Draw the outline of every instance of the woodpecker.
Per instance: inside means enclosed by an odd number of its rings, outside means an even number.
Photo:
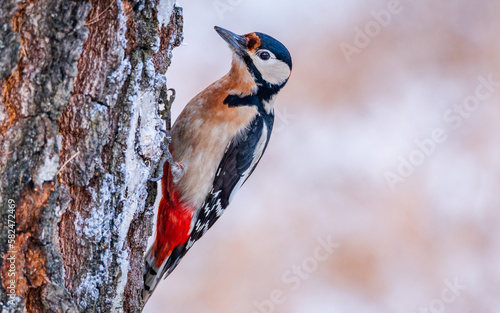
[[[175,122],[170,132],[171,138],[169,149],[176,162],[167,162],[163,165],[162,196],[158,210],[155,241],[146,254],[144,277],[144,288],[142,294],[143,304],[147,301],[162,277],[167,277],[174,269],[192,245],[206,233],[223,213],[236,193],[249,177],[260,160],[268,144],[273,126],[274,116],[274,103],[277,95],[287,82],[291,74],[292,64],[291,55],[284,45],[269,35],[257,32],[239,35],[216,26],[215,30],[228,44],[233,53],[230,72],[209,86],[190,101]]]

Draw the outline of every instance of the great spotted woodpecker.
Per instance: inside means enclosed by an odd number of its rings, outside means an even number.
[[[273,126],[274,116],[273,106],[278,93],[286,84],[291,73],[292,63],[290,53],[283,44],[266,34],[255,32],[241,36],[219,27],[215,27],[216,31],[229,45],[233,52],[232,65],[229,73],[205,89],[188,103],[172,127],[170,151],[177,162],[165,163],[163,168],[162,189],[162,196],[158,211],[155,242],[146,254],[144,277],[143,304],[147,301],[161,278],[169,275],[194,243],[204,235],[222,214],[233,198],[235,194],[250,176],[261,158],[268,144]]]

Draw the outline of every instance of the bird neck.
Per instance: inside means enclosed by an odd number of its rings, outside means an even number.
[[[224,103],[230,107],[251,106],[256,106],[260,114],[265,120],[269,128],[271,128],[274,120],[274,103],[277,95],[287,81],[285,81],[279,85],[271,84],[263,79],[262,76],[251,60],[243,60],[236,55],[233,57],[231,69],[225,77],[227,82],[230,84],[229,95],[224,99]]]
[[[226,75],[231,85],[229,89],[231,94],[237,94],[243,96],[251,95],[256,93],[258,87],[253,76],[250,73],[247,68],[247,66],[238,56],[233,57],[232,64],[231,68],[228,74]]]

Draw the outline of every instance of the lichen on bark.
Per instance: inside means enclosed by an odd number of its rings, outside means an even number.
[[[151,233],[152,207],[156,194],[156,183],[147,182],[161,157],[162,121],[157,114],[158,106],[166,92],[166,71],[171,62],[171,50],[182,41],[182,11],[171,1],[131,1],[111,0],[75,1],[41,0],[5,0],[0,11],[0,80],[0,200],[2,211],[0,222],[0,267],[2,312],[114,312],[136,312],[140,309],[138,295],[142,285],[143,255],[148,237]],[[8,199],[12,199],[17,205],[15,248],[17,252],[15,264],[16,283],[15,298],[7,292],[8,286]],[[167,19],[157,10],[160,6],[170,8]]]

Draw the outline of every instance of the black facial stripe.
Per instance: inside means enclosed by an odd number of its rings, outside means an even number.
[[[270,82],[265,81],[255,65],[249,57],[250,61],[249,63],[245,60],[247,67],[249,71],[254,77],[255,81],[258,85],[258,89],[257,96],[262,100],[267,102],[268,101],[281,90],[287,81],[286,79],[281,85],[273,84],[268,83]]]
[[[254,75],[255,81],[258,86],[257,93],[250,95],[245,96],[233,95],[228,95],[223,102],[223,103],[228,105],[229,107],[246,106],[255,106],[258,108],[258,112],[264,117],[266,124],[271,131],[273,125],[274,119],[273,115],[266,112],[264,108],[264,102],[270,101],[272,97],[276,95],[287,82],[286,79],[281,85],[274,85],[269,83],[262,78],[262,76],[253,63],[249,57],[247,58],[250,59],[250,64],[246,63],[250,72]]]
[[[246,106],[259,106],[259,99],[254,95],[250,95],[242,97],[237,95],[228,95],[225,99],[223,103],[228,105],[229,107]]]
[[[260,108],[264,106],[264,102],[270,101],[272,97],[278,93],[281,88],[285,85],[286,81],[280,85],[272,85],[264,81],[261,81],[256,94],[244,96],[234,95],[229,95],[224,99],[223,103],[228,105],[229,107],[244,106],[256,106]]]
[[[261,89],[255,94],[242,97],[238,95],[230,95],[225,98],[224,103],[230,107],[245,106],[256,106],[260,115],[263,119],[268,129],[268,136],[269,138],[273,127],[274,119],[274,113],[267,113],[264,107],[262,100],[259,95]]]

